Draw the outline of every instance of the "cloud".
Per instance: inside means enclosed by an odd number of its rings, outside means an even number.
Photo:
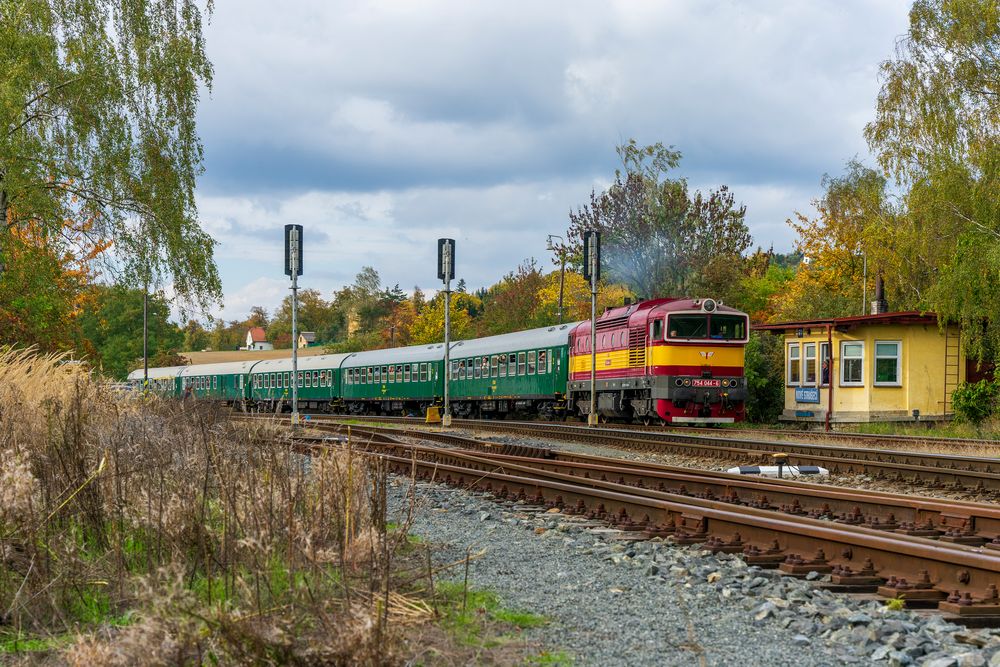
[[[464,3],[427,0],[358,3],[305,0],[275,9],[270,0],[228,0],[218,3],[206,39],[215,68],[214,88],[198,112],[208,168],[199,182],[199,200],[206,227],[220,242],[218,254],[230,312],[229,294],[279,270],[281,225],[294,221],[306,226],[306,272],[328,291],[345,284],[366,263],[380,270],[388,283],[431,285],[433,240],[445,234],[460,239],[459,257],[469,259],[467,280],[473,285],[492,283],[527,255],[543,256],[545,234],[565,231],[568,210],[586,202],[593,187],[604,187],[617,167],[614,146],[627,138],[675,145],[685,154],[679,174],[703,189],[727,183],[746,207],[755,242],[787,251],[794,240],[784,221],[818,194],[822,173],[837,173],[849,158],[868,156],[861,132],[874,107],[878,62],[891,55],[895,37],[906,29],[906,3],[890,0],[819,3],[700,1],[645,3],[626,1]]]

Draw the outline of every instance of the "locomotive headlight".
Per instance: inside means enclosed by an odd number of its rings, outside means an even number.
[[[683,382],[683,384],[685,387],[690,386],[690,381],[689,379],[685,379]]]
[[[717,307],[715,300],[709,298],[705,298],[702,303],[702,309],[706,312],[710,313],[715,311]]]
[[[683,386],[684,382],[681,378],[677,378],[675,381],[675,385],[678,387],[679,387]]]

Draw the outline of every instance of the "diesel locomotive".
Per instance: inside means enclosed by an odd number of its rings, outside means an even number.
[[[540,416],[551,419],[586,418],[590,408],[591,358],[596,359],[596,411],[602,420],[636,420],[646,423],[718,424],[743,420],[746,392],[742,361],[749,328],[748,315],[710,299],[655,299],[606,310],[597,321],[593,350],[589,320],[451,343],[447,378],[452,413],[458,417],[503,418],[517,416]],[[291,411],[291,383],[297,383],[299,409],[342,414],[422,414],[429,406],[441,404],[445,379],[443,343],[300,358],[296,377],[289,358],[149,369],[150,391],[184,398],[221,401],[243,410],[266,412]],[[135,385],[142,383],[143,370],[136,370],[128,378]]]

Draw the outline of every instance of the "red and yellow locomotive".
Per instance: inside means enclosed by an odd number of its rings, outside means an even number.
[[[645,301],[607,310],[596,321],[596,411],[600,417],[658,423],[717,424],[743,421],[747,389],[744,374],[744,348],[748,340],[749,319],[746,314],[710,299],[666,298]],[[591,322],[583,322],[572,331],[569,343],[569,374],[567,407],[570,414],[587,415],[590,409],[591,349]]]

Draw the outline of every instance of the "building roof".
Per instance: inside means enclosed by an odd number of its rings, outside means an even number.
[[[300,339],[301,338],[308,342],[313,342],[316,340],[316,336],[315,332],[299,332]]]
[[[770,324],[756,324],[751,327],[756,330],[777,331],[806,327],[831,325],[837,328],[852,328],[865,325],[900,324],[922,324],[937,323],[936,313],[915,311],[896,312],[835,318],[794,321]]]
[[[266,334],[264,328],[260,327],[252,327],[249,331],[251,338],[252,342],[267,342]]]

